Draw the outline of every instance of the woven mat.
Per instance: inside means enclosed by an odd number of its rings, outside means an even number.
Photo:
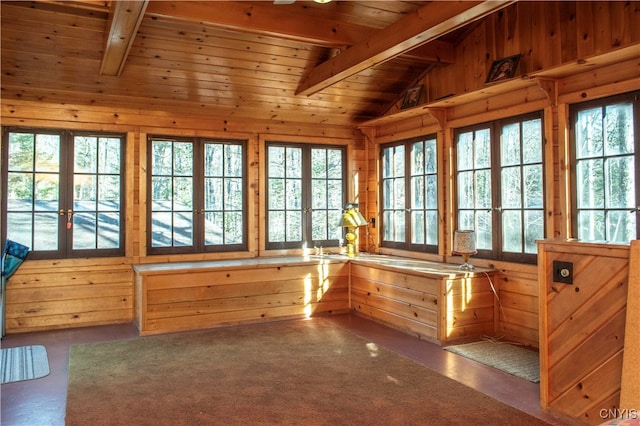
[[[450,346],[445,348],[446,350],[460,355],[473,360],[535,383],[539,383],[540,379],[539,356],[538,352],[519,346],[503,342],[492,340],[484,340],[482,341],[459,345]]]
[[[0,365],[1,381],[2,384],[40,378],[46,376],[50,373],[47,354],[45,347],[40,345],[26,346],[5,349],[1,349]]]

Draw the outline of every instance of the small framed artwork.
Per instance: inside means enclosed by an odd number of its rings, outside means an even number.
[[[419,104],[423,85],[418,85],[409,89],[405,95],[402,103],[401,108],[402,109],[413,107]]]
[[[519,61],[521,55],[517,54],[497,60],[493,62],[489,72],[486,79],[485,84],[489,84],[514,77]]]

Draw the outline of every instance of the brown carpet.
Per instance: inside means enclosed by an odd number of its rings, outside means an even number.
[[[481,424],[504,425],[546,425],[542,421],[365,340],[325,320],[315,319],[306,321],[291,321],[140,338],[122,341],[71,346],[66,421],[66,425],[270,425],[277,424],[300,425],[464,425]]]

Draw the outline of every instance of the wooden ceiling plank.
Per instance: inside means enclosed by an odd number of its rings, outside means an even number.
[[[378,29],[354,23],[335,20],[312,15],[305,15],[296,8],[294,13],[287,8],[252,2],[187,2],[162,1],[151,3],[147,9],[147,16],[159,18],[186,20],[192,25],[193,20],[216,28],[268,36],[302,42],[318,46],[343,49],[363,41],[377,33]],[[411,52],[413,58],[432,62],[453,63],[453,54],[455,50],[453,44],[441,41],[433,47]]]
[[[104,53],[100,70],[100,75],[119,76],[123,70],[127,57],[132,45],[148,4],[149,0],[136,1],[122,0],[113,3],[107,24],[106,39]]]
[[[371,28],[355,24],[348,24],[334,20],[312,17],[307,17],[298,13],[291,13],[285,8],[281,8],[268,3],[262,5],[257,3],[224,1],[220,2],[202,2],[198,1],[188,2],[166,1],[159,1],[150,3],[147,12],[149,16],[194,21],[225,29],[294,40],[327,47],[340,47],[353,44],[359,34],[372,32]]]
[[[372,36],[368,41],[356,44],[342,53],[322,63],[312,70],[308,76],[301,84],[297,92],[298,95],[309,95],[315,93],[363,70],[387,61],[434,40],[473,21],[484,17],[515,2],[514,0],[494,1],[431,2],[414,12]]]

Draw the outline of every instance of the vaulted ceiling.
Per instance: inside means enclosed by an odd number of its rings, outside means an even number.
[[[261,120],[339,125],[354,125],[381,115],[402,97],[403,93],[433,67],[454,62],[455,45],[484,17],[512,3],[508,1],[334,1],[324,5],[308,1],[90,1],[1,2],[2,98],[6,105],[12,98],[81,105],[139,108]]]

